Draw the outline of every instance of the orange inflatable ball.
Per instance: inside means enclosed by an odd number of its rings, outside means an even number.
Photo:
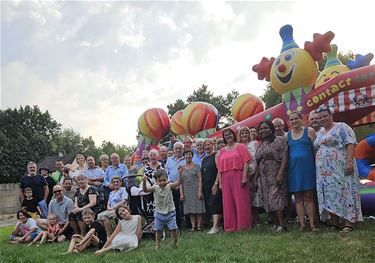
[[[186,132],[191,135],[194,135],[201,131],[213,128],[215,128],[218,122],[218,110],[212,105],[208,103],[204,102],[193,102],[186,107],[183,111],[182,118],[182,124]]]
[[[171,130],[173,134],[178,135],[182,135],[186,134],[186,132],[184,127],[182,124],[182,118],[183,110],[178,110],[180,111],[175,112],[171,119]]]
[[[231,111],[232,111],[232,115],[237,122],[239,122],[248,118],[254,115],[263,111],[264,111],[264,104],[262,100],[261,100],[256,96],[250,93],[246,93],[239,96],[234,102]]]
[[[139,117],[138,122],[138,128],[141,134],[145,136],[153,139],[158,140],[162,138],[168,134],[170,127],[170,123],[168,115],[163,109],[157,108],[152,108],[147,110]]]

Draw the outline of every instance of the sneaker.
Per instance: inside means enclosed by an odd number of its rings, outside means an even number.
[[[272,227],[272,231],[276,231],[278,227],[278,225],[273,225]]]
[[[286,230],[284,227],[280,226],[278,226],[275,231],[278,233],[285,232]]]
[[[219,232],[219,228],[214,227],[213,226],[207,234],[215,234]]]

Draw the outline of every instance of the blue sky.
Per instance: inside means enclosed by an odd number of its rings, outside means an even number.
[[[332,43],[338,44],[340,52],[351,50],[355,53],[375,53],[375,37],[372,31],[374,14],[372,8],[366,7],[366,2],[284,2],[225,2],[215,1],[193,2],[115,2],[61,1],[48,2],[34,1],[1,1],[1,92],[0,109],[22,105],[38,105],[43,110],[48,110],[57,121],[63,124],[63,128],[72,128],[86,137],[92,136],[97,143],[107,140],[122,144],[135,144],[138,117],[148,108],[157,107],[167,109],[166,105],[180,98],[184,99],[204,83],[216,94],[225,94],[234,88],[241,93],[249,92],[260,96],[267,83],[257,80],[257,75],[251,71],[252,65],[258,63],[262,57],[278,57],[282,44],[278,32],[280,27],[288,23],[293,25],[295,41],[302,47],[305,41],[311,41],[314,32],[323,33],[329,30],[335,32],[336,36]]]

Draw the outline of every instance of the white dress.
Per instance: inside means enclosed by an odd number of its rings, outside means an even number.
[[[118,249],[122,251],[125,250],[129,250],[138,247],[138,243],[137,230],[140,217],[139,215],[133,215],[130,220],[127,220],[123,219],[118,221],[121,225],[121,231],[115,236],[110,245],[110,249]]]

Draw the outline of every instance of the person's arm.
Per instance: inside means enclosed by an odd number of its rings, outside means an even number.
[[[355,145],[353,144],[347,144],[346,147],[346,152],[347,156],[346,163],[346,172],[345,170],[346,175],[353,175],[354,173],[354,159]]]
[[[285,168],[286,167],[287,159],[287,155],[284,155],[282,158],[280,167],[277,174],[276,179],[276,183],[279,185],[281,185],[283,181]]]
[[[42,216],[42,213],[39,205],[37,205],[37,210],[40,216],[41,214]]]
[[[76,246],[78,249],[90,239],[92,238],[92,237],[95,233],[96,229],[94,227],[92,228],[88,231],[84,237]]]
[[[18,235],[20,231],[19,226],[19,224],[17,223],[13,231],[12,230],[12,235],[13,235],[17,236]]]
[[[241,184],[244,185],[248,182],[248,172],[249,162],[246,162],[245,165],[244,163],[243,172]]]
[[[47,184],[43,186],[44,190],[44,200],[47,204],[47,200],[49,195],[49,191],[48,184]]]
[[[309,127],[308,130],[308,135],[312,144],[313,144],[316,139],[317,136],[315,130],[313,128]]]
[[[146,182],[148,178],[145,174],[142,178],[142,190],[146,193],[155,191],[154,190],[154,186],[150,187],[147,187]]]
[[[254,176],[254,187],[256,192],[258,190],[256,189],[260,186],[257,185],[257,180],[260,174],[260,170],[259,165],[256,165]]]
[[[20,203],[22,207],[22,204],[25,197],[24,196],[24,192],[23,194],[24,189],[20,187],[19,190]]]
[[[137,231],[137,235],[138,241],[141,241],[142,237],[142,220],[140,216],[138,214],[137,218],[138,216],[138,222]]]
[[[20,242],[22,242],[29,236],[37,230],[37,226],[34,227],[29,230],[31,231],[29,231],[23,236],[22,237],[20,240]]]
[[[95,194],[89,194],[89,203],[86,205],[80,208],[81,212],[82,211],[87,208],[90,208],[96,205],[97,199],[97,195]]]
[[[200,200],[203,199],[202,186],[202,178],[200,170],[199,169],[197,173],[198,181],[198,197]]]
[[[170,183],[170,187],[175,189],[175,188],[179,187],[182,183],[182,168],[181,165],[178,169],[178,174],[179,172],[178,179],[174,182]]]

